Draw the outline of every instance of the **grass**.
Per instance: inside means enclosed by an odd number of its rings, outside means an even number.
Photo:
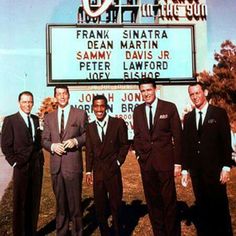
[[[152,232],[147,212],[147,209],[144,197],[140,173],[139,167],[134,157],[132,152],[130,152],[125,163],[122,167],[123,183],[124,190],[123,199],[123,219],[126,235],[141,236],[151,236]],[[40,212],[38,224],[38,230],[41,235],[55,236],[55,200],[51,185],[51,180],[49,170],[49,155],[45,151],[45,159],[43,185],[42,191]],[[82,193],[84,214],[83,220],[84,228],[84,235],[92,235],[96,236],[100,235],[96,222],[94,209],[92,187],[88,187],[84,181],[83,184],[83,195]],[[10,183],[4,195],[0,204],[0,236],[12,235],[11,223],[12,211],[12,183]],[[234,168],[231,172],[231,180],[228,185],[228,195],[234,233],[236,236],[236,169]],[[194,201],[191,184],[186,188],[183,188],[180,184],[180,178],[176,178],[176,184],[177,194],[181,209],[187,208],[193,205]],[[196,231],[194,225],[189,222],[186,225],[186,220],[184,215],[182,215],[183,220],[181,222],[182,236],[196,236]]]

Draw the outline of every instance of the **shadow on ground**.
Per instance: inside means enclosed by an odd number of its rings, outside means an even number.
[[[147,208],[146,204],[143,204],[141,200],[133,200],[130,205],[123,201],[122,204],[122,225],[123,231],[122,235],[127,236],[132,235],[132,233],[137,225],[138,225],[139,219],[147,214]],[[97,228],[98,226],[96,219],[95,210],[93,199],[94,198],[87,198],[83,200],[82,205],[84,213],[83,222],[84,232],[82,233],[86,236],[89,236],[93,234]],[[46,225],[37,232],[37,236],[45,236],[55,231],[56,223],[55,219],[54,219]]]

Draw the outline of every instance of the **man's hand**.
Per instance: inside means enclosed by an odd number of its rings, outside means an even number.
[[[71,149],[72,148],[76,146],[77,144],[75,140],[76,139],[69,139],[65,141],[63,141],[64,147],[64,149],[69,148]]]
[[[92,185],[93,183],[93,177],[92,173],[86,173],[86,182],[88,185]]]
[[[54,143],[53,146],[52,151],[59,155],[61,155],[65,152],[64,145],[61,143]]]
[[[227,183],[230,179],[230,171],[228,171],[222,170],[220,176],[220,180],[221,184],[223,184]]]
[[[175,164],[174,167],[174,176],[176,177],[181,175],[181,168],[182,170],[181,165]]]

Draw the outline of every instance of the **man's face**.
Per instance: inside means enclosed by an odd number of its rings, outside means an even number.
[[[69,94],[66,89],[62,88],[58,88],[56,89],[55,98],[57,99],[58,105],[60,108],[64,108],[69,102],[69,96],[70,98]]]
[[[194,86],[190,86],[188,89],[189,95],[191,100],[195,106],[196,108],[201,109],[203,108],[207,101],[206,97],[208,93],[207,89],[206,91],[205,89],[204,92],[200,85],[196,85]]]
[[[101,121],[105,118],[106,114],[106,105],[104,100],[102,99],[97,99],[99,100],[95,100],[93,104],[93,111],[97,119]]]
[[[30,114],[30,113],[32,109],[34,104],[33,99],[31,95],[23,94],[22,93],[19,103],[20,108],[24,113],[29,114]]]
[[[139,88],[143,99],[146,102],[144,103],[151,104],[152,104],[156,97],[156,88],[154,88],[152,84],[141,84]]]

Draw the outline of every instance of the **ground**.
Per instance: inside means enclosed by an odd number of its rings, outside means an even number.
[[[133,153],[130,151],[122,168],[124,194],[123,195],[123,221],[125,229],[125,235],[142,236],[151,236],[152,232],[147,212],[147,208],[144,197],[140,173],[139,167]],[[39,219],[38,226],[39,235],[55,236],[55,201],[51,186],[51,181],[49,171],[49,155],[45,151],[45,160],[43,186]],[[191,183],[185,188],[180,185],[180,179],[179,176],[176,180],[176,184],[179,207],[181,215],[181,226],[182,236],[196,236],[196,231],[194,225],[191,221],[189,216],[185,214],[191,207],[194,203],[193,193],[192,192]],[[96,236],[100,235],[98,230],[94,213],[93,195],[91,186],[88,187],[84,181],[83,183],[83,201],[84,215],[83,219],[84,229],[84,235],[87,236],[91,235]],[[3,197],[0,206],[0,235],[12,235],[11,228],[12,200],[12,189],[10,184]],[[236,168],[233,168],[231,172],[231,179],[228,185],[228,195],[234,233],[236,236]]]

